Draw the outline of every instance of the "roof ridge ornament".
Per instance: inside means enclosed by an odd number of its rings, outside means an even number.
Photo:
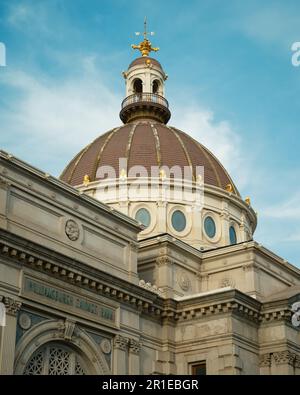
[[[144,40],[137,45],[133,44],[130,46],[134,49],[138,49],[141,52],[142,56],[149,56],[149,53],[152,51],[156,52],[160,50],[159,49],[158,47],[152,47],[152,45],[148,38],[147,39],[148,35],[154,36],[153,35],[156,33],[152,32],[147,32],[147,20],[145,16],[144,23],[144,31],[143,33],[139,32],[135,32],[136,35],[138,36],[142,34],[143,34],[144,38]]]

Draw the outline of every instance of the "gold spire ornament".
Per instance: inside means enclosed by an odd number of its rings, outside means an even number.
[[[147,21],[145,16],[144,25],[144,31],[143,36],[144,34],[144,39],[139,45],[135,45],[133,44],[130,46],[134,49],[138,49],[141,52],[142,56],[149,56],[149,53],[152,51],[156,52],[160,49],[156,47],[152,47],[152,46],[151,42],[150,42],[147,37],[149,35],[147,34],[154,35],[154,32],[147,33]],[[134,33],[138,36],[139,35],[141,35],[141,33],[139,32]]]
[[[245,200],[246,203],[249,207],[251,204],[251,202],[250,197],[246,197]]]
[[[83,184],[84,186],[88,186],[89,182],[90,184],[90,179],[89,175],[85,175],[83,179]]]
[[[233,191],[232,183],[231,185],[230,183],[226,185],[226,191],[230,193],[234,192]]]

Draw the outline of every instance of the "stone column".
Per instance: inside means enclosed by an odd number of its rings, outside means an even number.
[[[227,203],[223,201],[222,204],[221,220],[222,232],[222,240],[225,245],[230,245],[229,230],[229,224],[230,224],[229,220],[229,216],[228,205]]]
[[[132,375],[139,375],[140,373],[140,355],[141,343],[133,339],[130,339],[129,344],[129,374]]]
[[[156,202],[157,208],[157,232],[159,233],[163,233],[167,232],[167,221],[166,217],[167,203],[164,201],[159,200]],[[158,191],[155,192],[159,193]]]
[[[128,365],[127,357],[128,345],[129,339],[124,337],[120,335],[117,335],[114,339],[113,365],[113,374],[118,375],[123,375],[128,374]]]
[[[156,271],[155,279],[155,283],[158,287],[162,289],[166,296],[167,297],[173,297],[174,292],[173,291],[174,287],[173,278],[173,267],[172,269],[173,262],[168,256],[164,255],[159,257],[156,260],[156,266],[155,273]]]
[[[17,313],[21,306],[21,303],[8,297],[0,297],[0,301],[5,304],[6,312],[6,326],[0,328],[1,331],[0,336],[0,375],[13,375],[14,371],[15,346],[16,338],[17,318],[16,317]]]

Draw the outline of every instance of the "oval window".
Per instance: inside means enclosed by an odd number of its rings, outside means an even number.
[[[230,244],[232,245],[237,243],[236,230],[235,232],[234,226],[230,226],[229,231],[230,240]]]
[[[209,238],[213,238],[216,234],[216,226],[214,221],[212,217],[209,216],[205,218],[204,224],[204,228],[206,233]]]
[[[179,210],[177,210],[173,212],[172,217],[172,225],[174,229],[178,232],[182,232],[185,229],[186,225],[186,219],[184,214]]]
[[[136,220],[141,223],[146,227],[150,226],[151,218],[149,211],[143,207],[136,212],[135,217]]]

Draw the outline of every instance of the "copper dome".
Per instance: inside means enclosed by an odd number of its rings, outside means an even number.
[[[184,166],[192,166],[194,175],[196,177],[195,170],[196,166],[204,166],[204,182],[206,184],[225,189],[228,184],[231,184],[234,193],[239,196],[239,192],[228,174],[217,158],[207,149],[202,145],[185,133],[173,127],[167,126],[161,123],[148,121],[140,121],[136,123],[128,123],[120,127],[115,128],[98,137],[78,153],[67,166],[61,175],[62,180],[74,186],[82,184],[85,175],[88,175],[91,182],[97,180],[96,176],[97,170],[100,166],[112,166],[115,170],[117,177],[119,177],[119,158],[127,158],[128,169],[136,165],[144,166],[150,175],[151,170],[151,166],[167,166],[170,168],[176,165],[181,167],[183,171]]]
[[[132,67],[142,65],[144,66],[150,63],[151,64],[155,66],[156,66],[162,70],[162,66],[161,66],[160,62],[155,59],[151,57],[147,56],[148,57],[140,57],[133,60],[130,64],[128,68],[129,69]]]

